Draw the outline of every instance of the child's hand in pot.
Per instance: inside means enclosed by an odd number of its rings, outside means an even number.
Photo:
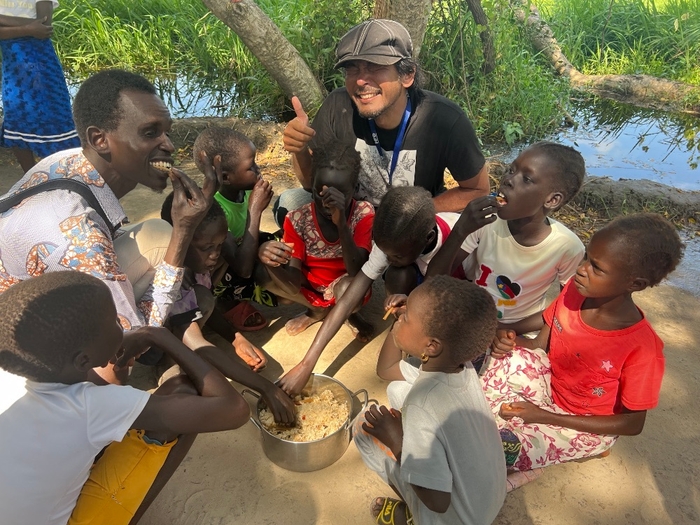
[[[278,425],[289,426],[294,426],[296,414],[295,405],[291,397],[276,385],[270,384],[270,386],[260,392],[268,408],[273,415],[275,421]]]

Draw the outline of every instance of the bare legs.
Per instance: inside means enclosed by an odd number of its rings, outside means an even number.
[[[30,170],[36,163],[34,156],[32,151],[28,149],[14,147],[12,149],[13,153],[20,165],[24,173]]]

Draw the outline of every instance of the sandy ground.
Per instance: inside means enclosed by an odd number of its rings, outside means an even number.
[[[607,458],[587,460],[549,468],[540,479],[508,495],[503,508],[495,522],[500,525],[551,524],[682,524],[700,521],[700,428],[693,402],[700,397],[700,364],[695,353],[700,345],[700,299],[672,286],[662,285],[634,296],[666,344],[667,369],[659,407],[649,413],[644,431],[639,437],[622,437]],[[181,466],[141,522],[147,525],[346,524],[370,524],[369,503],[375,495],[390,495],[390,489],[365,467],[352,443],[339,461],[324,470],[310,473],[295,473],[279,468],[264,455],[260,433],[251,423],[235,431],[200,436]],[[365,346],[353,340],[350,330],[343,326],[323,355],[315,371],[336,377],[352,391],[365,388],[372,399],[386,403],[386,383],[375,376],[374,365],[389,323],[381,320],[380,307],[384,291],[378,285],[365,315],[375,324],[377,337]],[[271,380],[298,362],[310,344],[319,324],[291,339],[284,330],[284,322],[302,310],[298,306],[262,309],[271,323],[267,329],[250,335],[250,339],[263,347],[273,359],[264,372]],[[122,201],[132,222],[155,216],[164,197],[138,187]],[[19,168],[0,152],[0,194],[21,176]],[[278,174],[272,181],[277,193],[293,184],[292,177]],[[266,213],[264,229],[273,230],[271,217]]]

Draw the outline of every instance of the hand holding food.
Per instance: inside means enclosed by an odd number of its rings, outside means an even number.
[[[291,259],[292,249],[292,245],[278,241],[268,241],[261,245],[258,251],[260,261],[267,266],[274,267],[278,267],[282,265],[288,264]]]

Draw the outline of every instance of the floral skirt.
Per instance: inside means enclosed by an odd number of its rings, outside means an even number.
[[[559,414],[570,414],[553,403],[551,395],[551,366],[547,355],[542,349],[532,350],[516,347],[510,356],[502,359],[496,359],[489,357],[481,377],[485,394],[497,422],[502,437],[509,436],[510,440],[504,439],[504,447],[508,456],[508,449],[513,450],[512,438],[516,437],[520,444],[519,453],[508,464],[509,469],[524,471],[597,455],[609,449],[615,442],[618,436],[592,434],[558,426],[542,424],[525,424],[522,419],[515,417],[507,421],[498,416],[501,404],[522,401],[528,401],[543,409]]]

